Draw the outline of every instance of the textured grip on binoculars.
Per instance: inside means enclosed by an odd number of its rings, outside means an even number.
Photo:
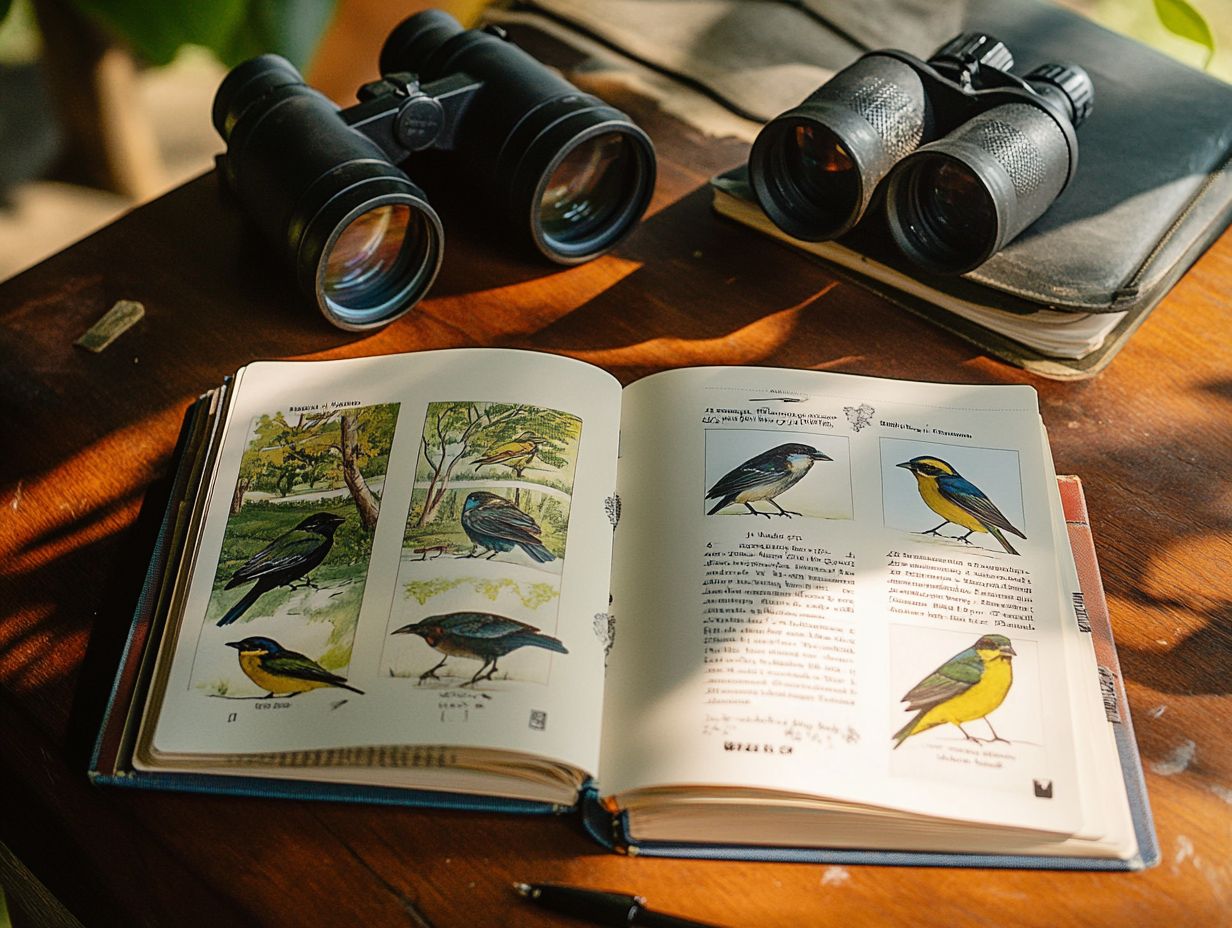
[[[838,73],[805,101],[801,108],[806,110],[812,104],[826,104],[828,108],[839,107],[857,115],[874,131],[879,146],[860,146],[860,150],[853,153],[861,164],[864,184],[870,191],[893,165],[919,145],[925,129],[925,97],[921,80],[911,68],[896,59],[885,56],[868,55]]]
[[[968,145],[987,153],[1004,171],[1013,188],[1018,203],[1006,230],[1006,241],[1010,240],[1045,211],[1065,186],[1069,173],[1068,147],[1065,136],[1055,121],[1038,108],[1025,104],[1007,104],[974,117],[938,144]]]
[[[924,120],[924,104],[922,88],[913,71],[891,59],[869,58],[862,61],[840,73],[810,100],[823,100],[848,108],[862,117],[873,129],[881,141],[885,157],[891,165],[918,147],[923,134]],[[896,73],[884,74],[888,70]]]
[[[799,105],[771,121],[756,138],[749,160],[750,180],[759,203],[776,224],[795,237],[813,242],[839,237],[857,223],[867,209],[877,185],[899,160],[916,148],[929,129],[923,84],[915,70],[895,57],[871,53],[841,71]]]

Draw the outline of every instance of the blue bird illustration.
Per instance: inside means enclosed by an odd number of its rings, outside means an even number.
[[[936,457],[920,456],[896,465],[910,471],[916,478],[918,491],[925,504],[943,519],[942,523],[922,534],[940,535],[939,530],[950,522],[968,530],[956,539],[971,545],[969,537],[973,532],[990,533],[1010,555],[1019,555],[1002,533],[1007,532],[1024,539],[1025,535],[1011,524],[984,492],[960,475],[950,464]]]
[[[300,693],[324,687],[337,687],[363,695],[363,691],[349,685],[344,678],[330,672],[303,654],[283,648],[277,641],[263,636],[251,636],[235,642],[227,642],[227,647],[237,648],[241,670],[259,687],[267,691],[267,698],[277,695],[292,697]]]
[[[509,500],[491,492],[475,491],[467,495],[460,518],[463,529],[474,545],[468,557],[476,556],[476,548],[489,549],[488,560],[498,553],[510,552],[516,545],[535,561],[541,563],[551,561],[556,558],[541,542],[541,528],[535,520]]]
[[[249,581],[256,580],[254,586],[217,621],[219,627],[233,623],[265,593],[280,586],[291,586],[319,566],[331,550],[335,531],[345,520],[331,513],[321,512],[305,518],[292,529],[282,534],[238,568],[223,589],[230,589]]]
[[[431,647],[445,655],[440,662],[420,675],[419,679],[436,678],[436,672],[451,657],[463,657],[483,661],[480,668],[466,685],[472,685],[495,675],[498,659],[519,648],[533,646],[564,654],[569,652],[558,639],[540,632],[538,628],[516,620],[495,614],[479,612],[455,612],[430,616],[395,630],[392,634],[414,634],[419,636]]]
[[[784,510],[774,499],[803,479],[816,461],[832,461],[829,456],[808,445],[799,443],[786,443],[755,456],[723,476],[706,494],[706,499],[720,500],[707,514],[712,516],[731,504],[742,504],[753,514],[770,518],[775,515],[791,517],[802,513]],[[758,511],[750,503],[763,500],[769,502],[777,509],[777,513]]]

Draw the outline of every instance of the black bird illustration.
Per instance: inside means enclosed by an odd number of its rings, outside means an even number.
[[[296,580],[304,578],[324,560],[332,547],[335,531],[345,520],[331,513],[321,512],[307,517],[292,529],[281,535],[238,568],[223,589],[230,589],[249,581],[256,580],[254,586],[217,621],[219,627],[233,623],[265,593],[280,586],[292,586]]]
[[[706,494],[706,499],[720,500],[707,514],[712,516],[733,503],[743,503],[751,513],[769,518],[774,515],[789,516],[802,514],[784,510],[774,499],[793,486],[807,474],[816,461],[832,461],[829,456],[808,445],[800,443],[786,443],[755,456],[723,476]],[[754,508],[750,503],[761,500],[768,501],[777,509],[777,513],[763,512]]]
[[[498,659],[521,647],[533,646],[564,654],[569,652],[558,639],[540,632],[538,628],[516,620],[495,614],[479,612],[456,612],[447,614],[434,615],[395,630],[393,634],[418,634],[428,645],[445,655],[440,662],[420,675],[419,679],[436,678],[436,672],[451,656],[475,659],[483,662],[480,668],[466,685],[471,685],[495,675]]]
[[[536,521],[509,500],[491,492],[475,491],[467,496],[460,519],[463,528],[474,546],[468,557],[475,556],[475,547],[489,549],[488,559],[492,558],[499,552],[509,552],[517,545],[535,561],[541,563],[554,560],[555,556],[540,542],[541,529]]]

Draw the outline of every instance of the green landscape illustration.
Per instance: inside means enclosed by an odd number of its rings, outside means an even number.
[[[294,414],[279,411],[254,418],[233,493],[194,674],[195,684],[216,695],[250,692],[258,679],[236,657],[234,640],[249,638],[257,630],[335,675],[349,664],[399,407],[397,403]],[[282,684],[293,694],[291,682]]]
[[[536,565],[557,573],[565,553],[571,495],[582,422],[574,415],[533,405],[454,401],[429,404],[415,474],[416,480],[404,536],[404,559],[432,560],[444,555],[487,559],[495,562]]]
[[[569,413],[532,405],[471,401],[433,402],[427,408],[404,537],[398,582],[401,595],[393,610],[382,671],[392,676],[445,685],[470,685],[503,680],[546,682],[549,652],[567,653],[567,648],[552,636],[558,619],[559,580],[566,554],[571,501],[582,421]]]

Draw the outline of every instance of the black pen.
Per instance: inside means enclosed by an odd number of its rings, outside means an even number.
[[[514,888],[520,895],[549,910],[605,926],[632,926],[636,928],[718,928],[713,925],[652,911],[646,908],[642,897],[625,894],[592,890],[555,884],[535,884],[515,883]]]

